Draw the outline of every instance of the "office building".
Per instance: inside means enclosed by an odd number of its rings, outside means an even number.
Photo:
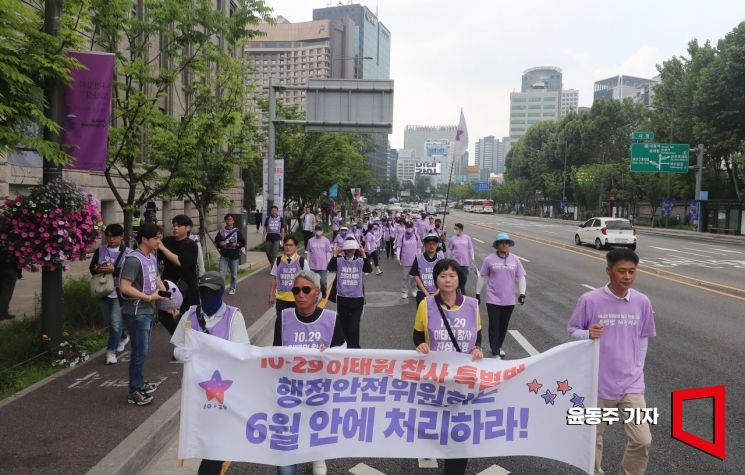
[[[571,112],[578,112],[578,102],[579,91],[576,89],[565,89],[561,93],[560,118],[564,117]]]
[[[523,72],[522,77],[522,82],[521,91],[525,92],[538,89],[555,92],[561,92],[563,87],[562,79],[563,75],[561,68],[549,66],[542,66],[528,69]]]
[[[457,125],[432,126],[414,125],[407,125],[404,131],[404,148],[408,149],[415,150],[418,156],[422,157],[426,155],[425,143],[428,141],[444,140],[453,141],[455,140]]]
[[[476,141],[475,146],[475,165],[490,172],[494,169],[495,163],[498,140],[493,136],[487,136]]]
[[[499,174],[504,173],[505,169],[506,143],[502,140],[497,140],[496,143],[494,166],[492,170],[495,173]]]
[[[351,37],[351,41],[343,41],[340,49],[333,50],[331,59],[332,65],[343,64],[347,67],[352,67],[352,78],[359,79],[375,79],[386,80],[390,79],[390,61],[391,33],[387,28],[370,9],[365,6],[357,4],[344,5],[340,4],[335,6],[313,9],[313,21],[329,20],[336,22],[344,27],[345,37]],[[388,133],[374,133],[370,135],[375,149],[365,155],[366,160],[375,178],[383,181],[387,176],[387,159],[389,146]]]
[[[415,151],[411,149],[397,149],[397,155],[396,176],[400,184],[401,183],[408,182],[415,183],[416,175],[415,171],[417,159]]]
[[[653,79],[649,79],[623,75],[620,75],[594,82],[594,94],[593,99],[608,99],[623,100],[630,97],[634,102],[643,104],[649,106],[652,104],[654,95],[653,90],[655,85],[659,83],[659,76]]]
[[[389,180],[397,177],[397,170],[398,150],[391,148],[389,148],[387,166],[388,166],[387,177]]]
[[[510,94],[510,141],[514,142],[524,135],[528,128],[535,123],[547,120],[555,120],[559,118],[561,109],[562,85],[562,69],[555,67],[543,66],[524,70],[522,77],[522,87],[521,92],[514,92]]]

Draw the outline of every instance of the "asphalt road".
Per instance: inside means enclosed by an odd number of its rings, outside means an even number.
[[[696,236],[668,236],[647,234],[641,231],[637,251],[642,260],[635,288],[651,297],[656,314],[657,337],[651,341],[646,362],[647,406],[659,408],[659,423],[652,428],[653,443],[648,474],[745,473],[745,435],[739,425],[745,422],[745,412],[739,402],[745,391],[742,363],[745,353],[745,242],[735,243],[724,240],[704,240]],[[508,358],[527,357],[529,346],[515,338],[521,336],[540,352],[570,340],[566,330],[566,324],[578,297],[587,290],[606,284],[604,252],[573,244],[575,225],[498,215],[488,216],[455,212],[447,217],[447,230],[456,222],[462,222],[477,246],[477,263],[492,251],[490,244],[498,230],[510,232],[517,243],[512,252],[522,258],[528,275],[527,303],[514,312],[505,346]],[[671,391],[714,385],[727,385],[727,459],[721,461],[671,438]],[[411,331],[415,312],[413,299],[401,300],[398,294],[400,275],[396,262],[383,260],[384,274],[380,277],[369,275],[366,282],[369,303],[362,324],[362,347],[412,349]],[[506,473],[536,474],[579,473],[574,467],[549,460],[530,457],[472,459],[467,473],[501,474]],[[329,474],[354,473],[361,474],[442,473],[442,461],[434,468],[421,468],[418,459],[340,459],[328,460]],[[713,438],[713,405],[706,399],[684,403],[684,429],[709,441]],[[612,426],[606,433],[604,467],[607,473],[617,473],[625,442],[623,430]],[[232,463],[228,474],[275,474],[274,467],[243,463]],[[311,474],[311,464],[302,464],[298,473]],[[471,295],[476,280],[472,272],[468,287]],[[482,306],[485,336],[487,328],[486,313]]]

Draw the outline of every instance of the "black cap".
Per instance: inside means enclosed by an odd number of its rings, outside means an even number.
[[[199,287],[204,287],[208,288],[212,290],[218,290],[224,287],[224,280],[222,276],[219,272],[214,271],[210,271],[202,275],[199,279]]]

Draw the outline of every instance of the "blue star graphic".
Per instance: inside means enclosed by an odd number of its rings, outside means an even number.
[[[554,401],[557,395],[557,394],[553,393],[549,390],[547,389],[545,393],[540,396],[544,399],[544,400],[546,404],[548,404],[555,405]]]
[[[579,394],[573,393],[573,397],[569,400],[573,403],[573,407],[584,407],[584,406],[583,402],[585,398],[578,395]]]

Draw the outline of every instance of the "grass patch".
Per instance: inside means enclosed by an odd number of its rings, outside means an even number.
[[[39,315],[31,318],[10,322],[0,326],[0,339],[3,343],[0,347],[0,399],[7,397],[41,380],[63,368],[51,366],[52,357],[46,349],[41,336],[41,325]],[[74,342],[92,354],[106,346],[108,335],[105,325],[104,317],[101,313],[97,302],[90,297],[89,280],[86,276],[66,279],[63,285],[63,299],[62,315],[64,322],[65,340]]]

